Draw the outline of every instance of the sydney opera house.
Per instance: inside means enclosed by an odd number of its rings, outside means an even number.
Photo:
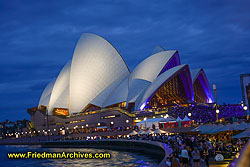
[[[84,33],[79,40],[75,49],[73,57],[63,68],[56,79],[51,80],[42,93],[38,106],[27,110],[31,117],[31,121],[34,127],[38,130],[44,129],[48,123],[53,127],[57,129],[63,126],[68,128],[79,127],[87,128],[94,127],[122,127],[130,125],[143,118],[143,113],[151,113],[151,116],[156,116],[171,107],[178,106],[187,106],[191,104],[204,103],[212,103],[213,99],[207,77],[203,69],[190,70],[189,65],[182,64],[177,50],[166,50],[161,47],[156,47],[151,55],[143,61],[131,72],[125,61],[116,49],[107,41],[103,38],[97,35],[88,33]]]

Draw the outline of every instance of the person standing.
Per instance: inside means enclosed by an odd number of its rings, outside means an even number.
[[[170,157],[167,157],[166,164],[167,167],[171,167],[171,163],[172,164],[170,160]]]
[[[195,147],[193,152],[192,153],[194,167],[200,167],[200,153],[198,149],[196,148],[198,147]]]
[[[181,161],[182,167],[188,167],[189,157],[188,152],[186,148],[186,146],[184,146],[184,147],[181,151],[181,156],[182,160]]]
[[[205,145],[203,153],[204,159],[206,163],[207,167],[209,167],[209,153],[207,145],[206,147]]]

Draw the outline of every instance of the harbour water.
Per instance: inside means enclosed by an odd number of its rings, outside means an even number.
[[[0,145],[0,166],[3,167],[96,167],[108,166],[117,167],[124,167],[122,166],[133,167],[137,166],[144,167],[150,167],[157,166],[158,163],[157,160],[151,157],[144,154],[136,153],[129,152],[99,149],[75,148],[42,148],[39,146],[26,146],[4,145]],[[13,152],[30,152],[80,152],[89,153],[106,152],[111,154],[111,159],[9,159],[7,154]]]

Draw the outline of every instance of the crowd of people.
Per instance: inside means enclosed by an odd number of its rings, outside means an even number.
[[[216,107],[213,105],[208,106],[206,105],[192,105],[188,107],[173,107],[168,109],[168,114],[171,116],[176,118],[179,117],[183,119],[189,113],[191,113],[191,119],[197,121],[195,122],[205,123],[212,122],[216,121],[217,117],[216,116]],[[229,119],[237,117],[241,117],[245,115],[245,112],[243,108],[240,104],[234,104],[232,105],[222,105],[218,106],[219,113],[218,115],[219,119],[223,118],[225,119]]]
[[[142,135],[118,136],[111,137],[113,139],[117,139],[140,140],[148,140],[161,142],[166,144],[171,149],[168,159],[167,157],[166,165],[170,167],[191,167],[189,166],[197,167],[201,166],[201,163],[205,165],[209,166],[209,161],[215,158],[215,156],[219,154],[226,158],[230,158],[236,155],[245,145],[248,142],[249,138],[235,140],[231,140],[229,135],[215,135],[209,136],[203,135],[197,134],[199,135],[176,134],[172,135],[158,134],[146,134]],[[97,137],[93,140],[103,139],[107,139],[107,137]]]

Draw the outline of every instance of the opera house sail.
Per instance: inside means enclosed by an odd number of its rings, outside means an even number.
[[[62,69],[58,76],[47,85],[42,94],[38,105],[37,110],[52,116],[68,116],[85,115],[91,112],[96,113],[104,111],[110,111],[115,108],[120,108],[120,112],[127,113],[128,116],[132,117],[133,113],[156,108],[163,109],[174,106],[183,106],[198,103],[212,103],[213,99],[207,77],[203,69],[191,70],[189,66],[185,64],[181,64],[179,53],[177,50],[167,50],[161,47],[155,47],[153,54],[137,65],[131,73],[126,63],[118,51],[105,39],[97,35],[89,33],[83,33],[77,44],[72,58]],[[36,113],[30,110],[29,113],[34,116]]]

